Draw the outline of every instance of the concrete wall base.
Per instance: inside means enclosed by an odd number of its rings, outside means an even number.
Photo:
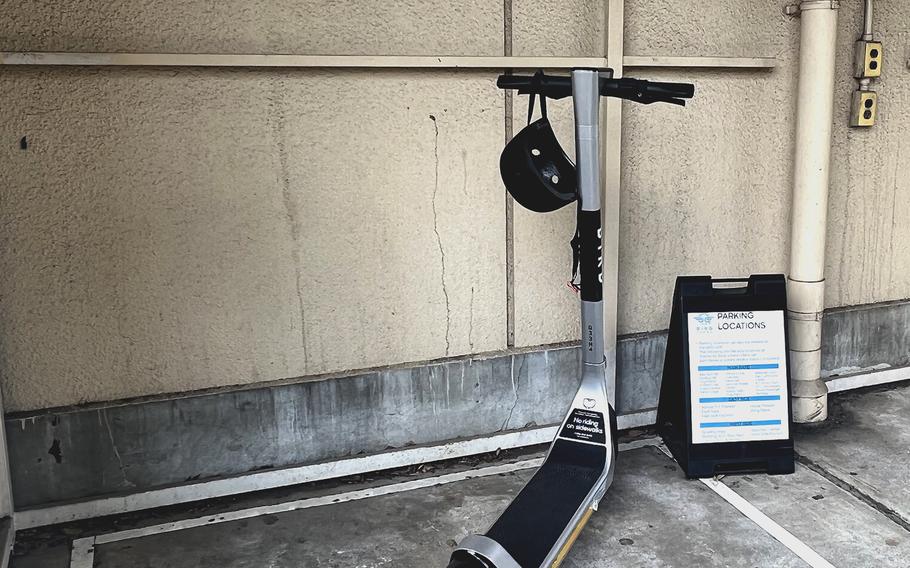
[[[441,361],[413,367],[372,371],[348,376],[289,382],[260,387],[181,395],[162,399],[118,402],[105,405],[6,415],[6,423],[16,509],[141,491],[269,469],[303,465],[422,444],[433,444],[552,424],[560,420],[577,386],[579,355],[577,347],[563,346],[528,352]],[[823,368],[827,377],[910,365],[910,300],[832,310],[824,318]],[[620,416],[654,409],[658,401],[666,334],[658,332],[621,338],[618,345],[617,409]]]

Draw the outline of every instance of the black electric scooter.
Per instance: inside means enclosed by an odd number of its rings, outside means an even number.
[[[583,364],[579,389],[543,464],[485,535],[470,535],[463,540],[452,554],[448,568],[553,568],[560,564],[612,482],[617,451],[615,414],[608,397],[608,386],[604,353],[603,324],[601,196],[599,148],[599,97],[616,97],[640,103],[664,102],[681,105],[695,94],[692,84],[650,82],[628,78],[612,79],[612,70],[573,69],[571,77],[543,75],[542,71],[533,76],[500,75],[497,86],[531,95],[531,111],[539,95],[544,117],[531,124],[514,137],[503,152],[500,165],[504,183],[518,203],[536,212],[553,211],[578,199],[578,222],[573,248],[580,277]],[[577,169],[561,149],[546,117],[545,98],[559,99],[572,96],[574,101]]]

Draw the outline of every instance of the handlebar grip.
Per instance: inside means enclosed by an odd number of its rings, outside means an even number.
[[[683,83],[675,83],[647,82],[644,90],[645,94],[660,98],[693,98],[695,89],[693,84]]]
[[[571,96],[572,92],[572,85],[570,77],[558,76],[551,76],[540,74],[532,76],[506,75],[500,75],[497,80],[497,86],[502,89],[514,89],[518,90],[519,94],[528,94],[533,93],[545,96],[552,99],[559,99]]]
[[[684,106],[686,100],[694,95],[694,85],[682,83],[662,83],[630,78],[622,78],[620,79],[602,79],[600,92],[602,96],[608,96],[620,98],[643,104],[651,104],[657,102],[669,103]]]
[[[497,80],[497,87],[501,89],[518,89],[530,87],[532,77],[528,76],[510,75],[500,75]]]

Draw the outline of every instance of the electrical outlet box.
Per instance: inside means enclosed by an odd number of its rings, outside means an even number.
[[[855,79],[872,78],[876,78],[881,76],[883,60],[883,48],[881,42],[859,40],[855,44],[854,66],[855,64],[854,75]]]
[[[855,91],[853,95],[851,109],[851,118],[850,125],[854,127],[870,127],[875,124],[877,113],[877,93],[873,91]]]

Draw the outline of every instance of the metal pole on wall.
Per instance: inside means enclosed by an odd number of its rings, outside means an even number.
[[[603,208],[603,302],[604,348],[606,363],[607,384],[611,386],[608,397],[611,404],[616,409],[616,395],[615,390],[619,254],[622,116],[622,100],[608,97],[604,101],[605,108],[602,114],[602,128]],[[624,0],[605,0],[606,27],[605,44],[606,58],[614,73],[615,78],[623,77],[624,38]]]

